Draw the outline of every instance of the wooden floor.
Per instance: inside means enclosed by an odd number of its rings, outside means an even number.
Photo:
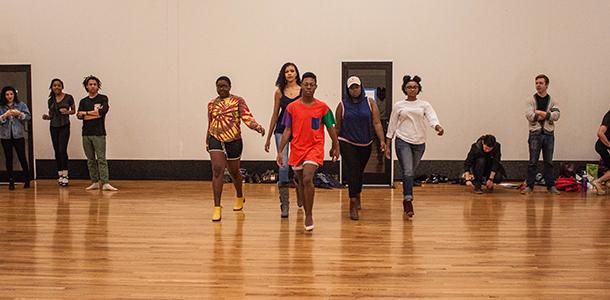
[[[360,222],[348,219],[347,190],[318,190],[314,209],[315,229],[312,233],[303,233],[303,212],[292,205],[289,219],[280,219],[275,185],[245,185],[247,201],[244,212],[232,212],[233,188],[225,184],[225,208],[221,223],[212,223],[211,182],[116,181],[119,192],[85,192],[86,181],[73,181],[70,188],[57,188],[54,181],[38,181],[33,189],[9,192],[4,185],[0,191],[0,299],[119,299],[292,298],[435,298],[439,299],[514,298],[557,299],[610,298],[610,197],[574,193],[552,196],[539,189],[532,196],[522,196],[516,190],[498,189],[494,195],[473,195],[460,186],[432,185],[416,188],[415,217],[411,220],[402,219],[401,189],[365,189]]]

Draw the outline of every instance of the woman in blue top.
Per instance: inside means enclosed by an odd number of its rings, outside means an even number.
[[[269,131],[265,145],[265,151],[269,152],[271,136],[274,135],[276,143],[276,147],[279,147],[284,129],[282,122],[285,110],[288,105],[297,99],[301,97],[300,76],[297,66],[293,63],[287,62],[282,67],[278,75],[276,82],[276,89],[274,95],[274,107],[269,126]],[[289,194],[288,190],[289,184],[289,167],[286,163],[285,166],[279,168],[279,177],[278,184],[280,195],[280,201],[281,217],[284,218],[288,217],[289,207]],[[302,207],[302,192],[297,187],[297,203],[298,207]],[[284,161],[288,161],[288,154],[289,148],[287,145],[282,153]]]
[[[384,153],[386,146],[384,140],[384,135],[377,106],[374,101],[366,96],[360,79],[356,76],[352,76],[347,80],[345,96],[336,108],[336,129],[340,145],[341,158],[345,161],[345,165],[349,167],[344,170],[349,188],[350,208],[350,218],[353,220],[359,220],[358,210],[360,209],[360,195],[362,188],[363,173],[372,151],[372,142],[375,133],[380,141],[380,151]]]
[[[11,86],[7,86],[1,89],[0,100],[0,138],[5,156],[5,162],[9,179],[9,190],[14,190],[13,163],[13,147],[16,151],[25,177],[24,189],[30,187],[29,169],[26,157],[25,140],[25,123],[31,119],[31,114],[26,104],[19,101],[16,89]]]

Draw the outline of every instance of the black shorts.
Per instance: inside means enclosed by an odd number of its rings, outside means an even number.
[[[207,144],[208,148],[207,147],[208,152],[223,152],[225,155],[227,160],[236,160],[241,158],[243,147],[243,143],[241,139],[236,140],[229,142],[222,142],[210,135],[208,138]]]

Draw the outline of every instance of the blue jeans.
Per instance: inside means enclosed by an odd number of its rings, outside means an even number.
[[[289,142],[284,149],[282,153],[283,161],[284,161],[284,165],[283,167],[279,167],[279,182],[282,183],[288,183],[289,181],[289,171],[288,160]],[[274,134],[276,145],[277,150],[279,151],[279,148],[283,134],[281,133],[274,133]]]
[[[425,144],[415,145],[404,141],[399,138],[396,138],[395,147],[397,155],[403,174],[403,194],[404,200],[411,201],[413,198],[413,190],[414,172],[420,162],[425,150]]]
[[[527,186],[533,189],[534,187],[537,170],[537,164],[539,160],[540,153],[542,150],[544,165],[543,174],[547,188],[553,187],[555,184],[555,179],[553,173],[553,163],[554,141],[554,135],[538,133],[530,133],[528,140],[529,150],[529,160],[528,164],[527,181],[526,179]]]

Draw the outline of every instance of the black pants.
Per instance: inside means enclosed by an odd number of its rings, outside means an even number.
[[[365,146],[356,146],[340,140],[340,150],[342,159],[345,162],[343,171],[346,177],[349,189],[349,197],[352,198],[356,197],[361,193],[364,170],[371,154],[372,147],[371,145]]]
[[[596,152],[600,155],[603,162],[606,167],[610,168],[610,149],[604,144],[599,140],[596,143],[595,148]]]
[[[55,153],[55,158],[57,166],[58,171],[68,170],[68,156],[67,149],[69,141],[70,135],[70,124],[60,127],[50,127],[50,132],[53,146]]]
[[[483,158],[485,157],[480,157],[474,161],[474,163],[472,167],[472,171],[474,178],[473,184],[478,187],[485,183],[485,182],[489,177],[491,173],[491,167],[494,160]],[[493,182],[497,184],[502,182],[503,178],[502,173],[501,175],[498,171],[495,175]]]
[[[13,139],[2,139],[1,141],[5,156],[5,162],[8,175],[10,180],[14,178],[13,173],[13,146],[17,153],[18,158],[22,167],[26,181],[29,181],[29,170],[28,163],[26,157],[25,138]]]

